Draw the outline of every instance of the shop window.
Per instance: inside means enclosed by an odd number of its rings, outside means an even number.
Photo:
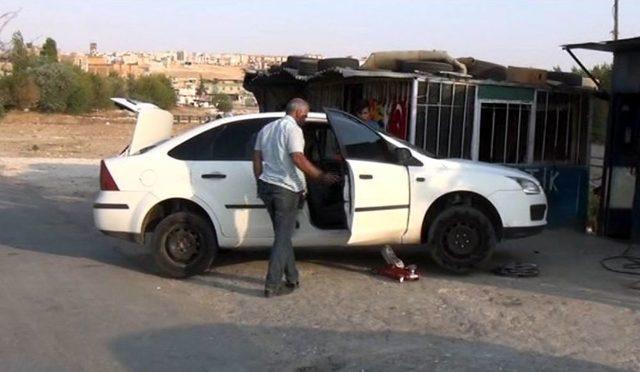
[[[527,104],[497,103],[484,103],[481,108],[479,150],[479,160],[487,162],[515,164],[525,163],[527,152],[527,141],[531,106]]]
[[[563,162],[580,163],[584,161],[584,155],[586,147],[588,112],[587,100],[580,95],[540,91],[537,95],[536,125],[534,147],[534,162]]]
[[[418,101],[415,144],[428,152],[439,158],[471,158],[471,141],[473,129],[473,119],[476,87],[471,85],[433,82],[420,83],[418,87]]]

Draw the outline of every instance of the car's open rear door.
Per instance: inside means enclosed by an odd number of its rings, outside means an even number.
[[[407,228],[409,208],[409,175],[406,167],[395,163],[385,140],[374,131],[351,116],[338,110],[326,109],[327,118],[335,133],[349,169],[349,180],[345,183],[349,196],[347,214],[350,230],[349,244],[364,245],[391,242],[401,242],[401,238]]]

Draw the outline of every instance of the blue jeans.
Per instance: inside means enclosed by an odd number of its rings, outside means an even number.
[[[294,283],[299,281],[299,274],[295,262],[295,258],[292,243],[292,237],[296,224],[296,218],[298,211],[298,207],[300,200],[300,194],[279,186],[267,183],[258,179],[258,196],[263,200],[271,219],[275,236],[273,245],[271,249],[268,271],[266,277],[265,288],[270,289],[275,289],[281,286],[282,282],[283,274],[288,282]]]

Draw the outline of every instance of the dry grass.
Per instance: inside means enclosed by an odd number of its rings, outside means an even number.
[[[111,110],[82,115],[48,114],[29,112],[10,112],[0,123],[0,157],[39,157],[64,158],[68,157],[83,158],[101,158],[117,154],[129,144],[135,124],[135,117],[123,111]],[[174,126],[174,132],[178,133],[193,128],[197,124],[181,124]]]

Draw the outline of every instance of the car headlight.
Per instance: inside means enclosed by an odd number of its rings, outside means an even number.
[[[539,186],[534,182],[528,179],[516,177],[507,177],[517,182],[521,187],[524,193],[529,194],[539,194],[541,191]]]

